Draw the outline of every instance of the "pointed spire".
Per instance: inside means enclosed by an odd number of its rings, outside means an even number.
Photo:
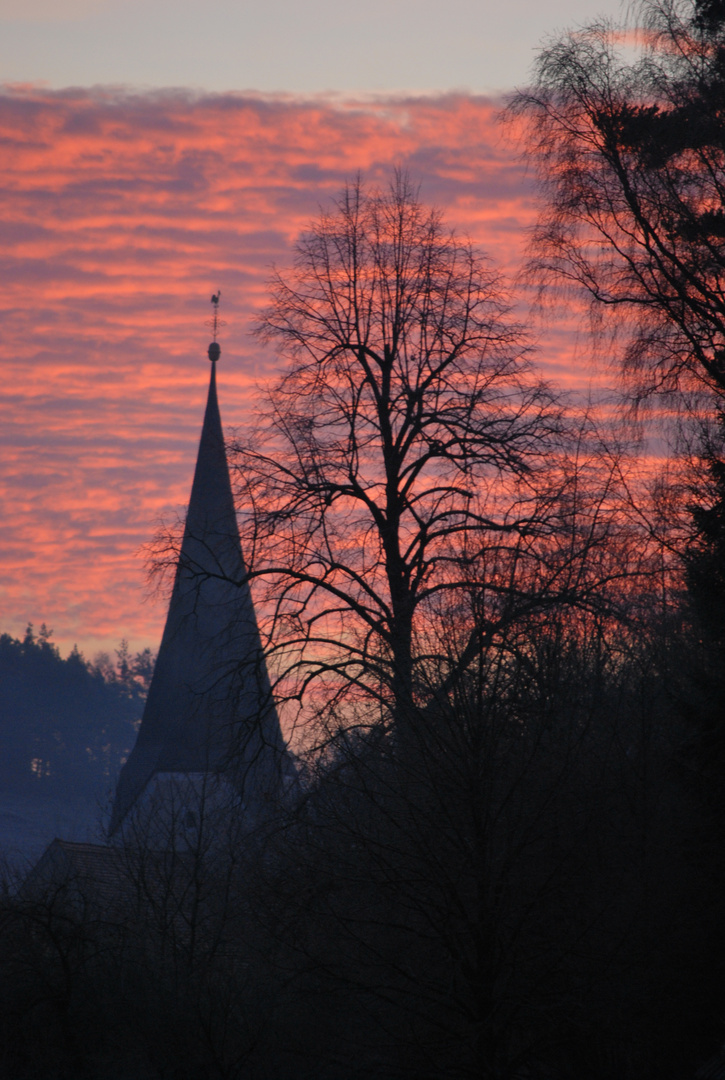
[[[209,360],[214,364],[220,359],[221,350],[217,340],[217,335],[220,328],[227,324],[219,318],[218,312],[221,294],[221,290],[219,288],[216,294],[212,294],[211,301],[213,308],[213,315],[212,319],[207,321],[207,325],[212,326],[213,335],[213,339],[208,348],[208,354]]]
[[[109,832],[114,833],[154,777],[161,773],[221,773],[242,791],[247,805],[274,792],[291,769],[273,701],[241,548],[217,397],[216,364],[221,351],[214,340],[208,351],[212,363],[206,408],[182,544],[163,637],[136,744],[120,773]],[[216,337],[218,295],[214,298]]]

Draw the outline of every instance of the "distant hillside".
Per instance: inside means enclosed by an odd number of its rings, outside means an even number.
[[[0,791],[21,795],[45,795],[62,798],[89,797],[106,788],[132,747],[155,661],[149,650],[132,655],[123,641],[113,662],[105,654],[88,663],[75,648],[65,660],[50,639],[52,632],[43,625],[37,637],[30,623],[22,641],[7,634],[0,635]]]

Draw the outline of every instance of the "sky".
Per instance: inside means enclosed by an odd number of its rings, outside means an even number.
[[[453,89],[486,94],[525,83],[535,51],[546,35],[601,15],[618,16],[624,7],[619,0],[480,0],[287,0],[0,0],[0,78],[10,82],[44,81],[50,88],[118,84],[140,87],[190,87],[212,91],[247,90],[296,93],[447,92]]]
[[[603,8],[569,4],[508,4],[506,21],[494,4],[449,1],[446,17],[424,0],[369,0],[362,14],[326,1],[247,3],[135,0],[0,0],[0,202],[0,515],[0,631],[21,635],[27,621],[48,623],[64,656],[75,642],[89,657],[128,638],[132,649],[158,646],[165,612],[164,600],[147,595],[143,551],[159,523],[182,515],[189,493],[208,380],[209,297],[221,287],[224,328],[219,375],[221,414],[227,429],[248,423],[265,382],[274,377],[278,361],[249,336],[250,321],[263,302],[271,266],[289,262],[295,237],[357,172],[371,183],[385,183],[396,166],[407,168],[425,200],[441,207],[450,226],[470,235],[508,275],[517,272],[536,211],[535,193],[513,133],[501,130],[499,89],[523,82],[539,35]],[[548,377],[563,385],[582,384],[577,325],[561,321],[543,337],[538,357]]]

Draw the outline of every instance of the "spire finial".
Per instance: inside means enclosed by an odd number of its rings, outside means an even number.
[[[219,288],[216,293],[212,295],[211,300],[213,307],[213,315],[212,319],[206,321],[206,325],[211,326],[213,333],[213,340],[208,349],[209,360],[214,363],[219,359],[221,351],[220,347],[216,340],[219,329],[226,325],[225,321],[219,318],[218,312],[221,293]]]

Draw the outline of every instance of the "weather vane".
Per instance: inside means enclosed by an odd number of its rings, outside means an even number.
[[[219,318],[218,312],[221,293],[220,288],[211,298],[211,302],[213,306],[213,317],[205,321],[205,325],[210,326],[213,332],[213,340],[208,349],[208,355],[211,362],[214,363],[219,359],[221,351],[219,344],[217,342],[217,335],[219,330],[226,325],[225,321]]]

